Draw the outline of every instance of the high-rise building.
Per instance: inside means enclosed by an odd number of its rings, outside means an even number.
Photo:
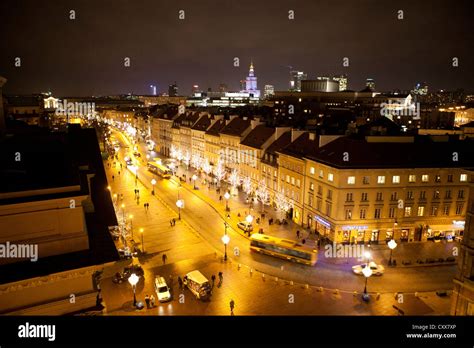
[[[366,87],[367,87],[373,91],[375,91],[375,80],[371,78],[367,78],[366,81]]]
[[[348,80],[347,75],[343,74],[344,75],[335,76],[334,75],[333,80],[339,83],[339,91],[343,91],[347,90],[348,84]]]
[[[245,81],[245,89],[241,90],[241,92],[252,94],[255,97],[260,97],[260,90],[257,89],[257,78],[254,73],[254,69],[253,62],[251,62],[249,70],[249,73]]]
[[[301,81],[307,79],[307,74],[302,71],[291,70],[290,73],[290,81],[289,90],[292,91],[296,91],[300,92],[301,90]]]
[[[264,88],[264,97],[267,98],[274,95],[274,86],[272,85],[265,85]]]
[[[176,83],[177,82],[173,83],[175,84],[169,85],[168,90],[168,95],[171,96],[177,96],[178,94],[178,87]]]

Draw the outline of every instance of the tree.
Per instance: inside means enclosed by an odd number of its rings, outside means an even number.
[[[217,178],[219,187],[220,187],[220,183],[222,179],[223,180],[226,174],[226,172],[222,161],[220,160],[219,160],[216,167],[215,166],[214,174],[216,177]]]
[[[237,169],[233,169],[230,175],[229,180],[232,187],[235,188],[237,187],[240,181],[239,173]]]
[[[284,191],[283,189],[282,191],[275,194],[274,201],[275,206],[278,211],[284,213],[286,216],[286,214],[293,206],[292,202],[285,196]]]
[[[255,192],[256,198],[261,202],[262,212],[264,211],[264,205],[268,203],[269,197],[269,193],[264,179],[263,179],[261,180],[260,180],[259,184]]]
[[[252,189],[251,180],[249,176],[246,176],[243,180],[242,187],[244,191],[249,197],[252,192]]]

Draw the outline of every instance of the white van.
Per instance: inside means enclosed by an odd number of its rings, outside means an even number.
[[[170,290],[164,278],[160,276],[156,276],[155,279],[154,285],[156,294],[157,294],[157,298],[159,302],[165,302],[171,300],[171,295]]]
[[[208,279],[200,272],[197,270],[190,272],[184,277],[183,282],[186,287],[195,295],[197,299],[205,300],[210,298],[211,294],[211,286]]]

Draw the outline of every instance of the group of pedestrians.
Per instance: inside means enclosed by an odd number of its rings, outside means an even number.
[[[170,221],[170,226],[172,227],[176,225],[176,219],[174,218],[173,217]]]
[[[144,207],[145,211],[148,211],[149,207],[149,203],[144,203]]]
[[[155,297],[153,295],[149,296],[148,293],[145,297],[145,301],[146,303],[147,309],[154,308],[155,306]]]

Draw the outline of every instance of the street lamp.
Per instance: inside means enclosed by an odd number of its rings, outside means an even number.
[[[390,249],[390,256],[388,264],[390,266],[392,266],[392,255],[393,251],[397,246],[397,244],[394,239],[391,239],[387,244]]]
[[[142,228],[140,228],[140,231],[142,243],[142,250],[143,254],[145,252],[143,235],[144,229]]]
[[[155,193],[155,189],[156,181],[154,178],[151,180],[152,188],[153,186],[152,191],[152,195],[156,194]]]
[[[110,192],[111,190],[111,186],[108,186],[107,188]]]
[[[184,201],[182,199],[178,199],[176,202],[176,204],[178,208],[178,218],[180,221],[181,217],[181,210],[184,206]]]
[[[227,235],[227,231],[228,223],[226,222],[224,222],[225,229],[225,233],[223,237],[222,236],[222,241],[224,244],[225,248],[224,261],[227,261],[227,244],[229,243],[230,239],[231,238]]]
[[[224,194],[224,197],[226,201],[226,211],[229,211],[228,201],[230,197],[230,195],[228,191]]]
[[[248,216],[247,214],[246,221],[250,224],[251,224],[253,220],[253,216],[249,214]]]
[[[139,280],[139,277],[134,273],[132,273],[128,280],[132,287],[133,291],[134,298],[133,301],[133,306],[135,306],[135,308],[137,303],[136,298],[136,286]]]
[[[193,187],[196,191],[197,188],[196,187],[196,181],[197,177],[195,174],[192,176],[193,183]]]
[[[367,283],[368,279],[372,274],[373,273],[371,269],[368,264],[367,264],[362,271],[362,272],[365,277],[365,284],[363,297],[364,301],[368,301],[369,300],[369,296],[367,293]]]

